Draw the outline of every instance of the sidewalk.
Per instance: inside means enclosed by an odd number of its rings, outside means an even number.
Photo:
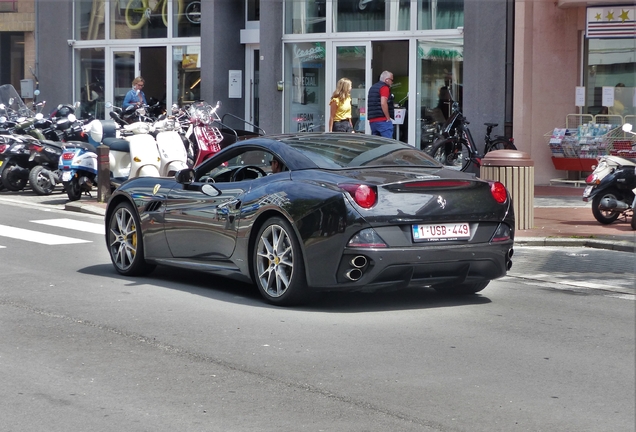
[[[534,228],[516,231],[515,243],[520,245],[543,246],[582,246],[630,252],[636,252],[636,231],[632,231],[629,217],[626,221],[620,218],[615,222],[609,225],[601,225],[592,215],[591,204],[585,202],[581,199],[584,188],[572,186],[535,186],[534,203]],[[64,204],[66,210],[104,215],[106,204],[97,202],[96,193],[91,197],[82,196],[81,200]]]
[[[529,245],[574,246],[583,246],[632,252],[636,252],[636,232],[631,229],[631,218],[624,219],[620,218],[614,223],[607,225],[600,224],[594,217],[591,210],[591,204],[581,201],[584,187],[564,186],[535,186],[534,203],[534,228],[516,231],[515,243]]]

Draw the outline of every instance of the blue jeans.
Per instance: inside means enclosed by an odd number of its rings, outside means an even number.
[[[393,138],[393,131],[394,133],[393,123],[390,121],[379,121],[377,122],[370,122],[370,127],[372,135],[377,135],[389,138]]]

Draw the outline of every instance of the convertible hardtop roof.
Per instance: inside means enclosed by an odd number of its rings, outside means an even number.
[[[255,145],[264,147],[279,157],[292,169],[303,169],[312,168],[335,169],[352,168],[366,166],[389,166],[402,165],[407,166],[440,167],[438,163],[423,152],[407,144],[391,139],[363,134],[341,133],[301,133],[299,134],[279,134],[252,138],[232,145],[237,151],[241,148]]]

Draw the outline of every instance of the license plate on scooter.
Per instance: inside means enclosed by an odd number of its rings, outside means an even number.
[[[68,171],[64,171],[62,175],[62,180],[63,182],[67,182],[71,180],[72,176],[72,172]]]

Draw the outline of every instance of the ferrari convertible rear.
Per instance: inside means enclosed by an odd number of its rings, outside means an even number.
[[[514,215],[509,195],[501,183],[482,180],[473,175],[445,168],[423,152],[397,141],[357,134],[326,133],[270,136],[248,140],[229,146],[196,168],[180,171],[175,178],[136,178],[125,183],[112,194],[106,213],[106,238],[112,261],[117,271],[126,275],[146,274],[159,264],[213,273],[255,284],[264,298],[273,304],[288,305],[306,301],[308,292],[336,290],[370,291],[414,287],[428,287],[444,293],[471,294],[481,291],[491,280],[504,276],[512,263],[514,232]]]

